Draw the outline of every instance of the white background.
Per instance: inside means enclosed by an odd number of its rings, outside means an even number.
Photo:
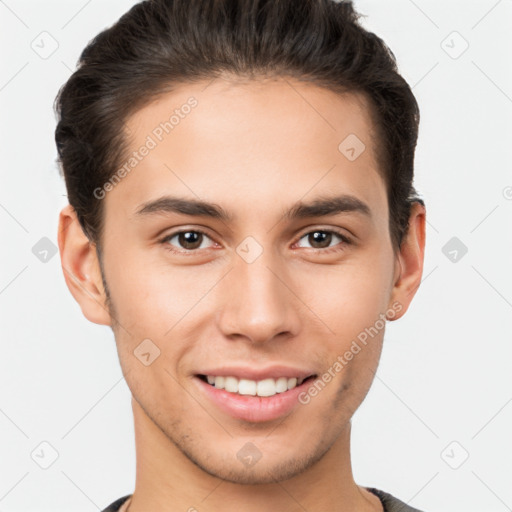
[[[369,394],[354,416],[352,450],[354,476],[358,484],[380,488],[427,512],[512,511],[512,356],[510,323],[512,310],[512,1],[356,0],[356,9],[368,17],[362,23],[383,38],[396,55],[400,71],[412,87],[421,108],[420,134],[416,157],[416,186],[427,203],[428,224],[425,269],[422,284],[405,318],[388,324],[381,363]],[[134,2],[130,0],[72,0],[62,1],[6,0],[0,2],[0,97],[1,161],[0,216],[2,240],[0,275],[1,352],[0,363],[0,511],[96,511],[134,489],[135,459],[130,393],[122,376],[111,330],[86,321],[65,285],[57,253],[44,264],[31,251],[43,236],[57,244],[57,214],[66,203],[65,188],[56,168],[54,97],[74,68],[80,52],[91,38],[118,19]],[[44,60],[30,46],[44,30],[58,42],[58,50]],[[42,469],[31,455],[46,440],[59,454],[49,469]],[[465,244],[469,251],[454,264],[441,250],[453,236]],[[469,457],[457,470],[449,466],[459,465],[467,451]],[[463,47],[463,38],[470,46],[456,58]],[[43,445],[46,458],[52,451]]]

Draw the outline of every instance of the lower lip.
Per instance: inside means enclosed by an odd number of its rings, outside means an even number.
[[[220,409],[227,414],[237,419],[249,422],[263,422],[275,420],[290,413],[299,403],[298,396],[310,386],[314,379],[309,379],[292,389],[269,397],[263,397],[247,395],[241,395],[216,388],[196,376],[194,379],[197,381],[202,392]]]

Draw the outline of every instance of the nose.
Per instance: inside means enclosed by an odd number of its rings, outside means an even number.
[[[235,255],[233,268],[222,282],[222,295],[224,299],[217,317],[218,326],[222,333],[229,339],[244,339],[249,342],[260,344],[274,340],[278,337],[283,338],[295,337],[299,331],[301,315],[301,303],[294,293],[292,284],[284,264],[279,262],[277,258],[273,258],[270,251],[264,251],[257,260],[249,263],[239,256]]]

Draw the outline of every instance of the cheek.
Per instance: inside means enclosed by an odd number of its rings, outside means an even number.
[[[132,394],[145,409],[147,414],[160,425],[170,425],[170,420],[176,421],[194,405],[198,406],[195,402],[191,403],[189,395],[183,392],[182,388],[177,382],[174,369],[168,365],[168,361],[161,355],[150,366],[145,366],[125,352],[123,367],[127,384]],[[130,358],[129,363],[125,359]]]
[[[219,279],[219,275],[206,266],[200,270],[191,266],[172,266],[168,263],[160,261],[145,261],[141,264],[143,258],[126,258],[123,265],[112,269],[109,275],[112,299],[118,319],[123,328],[116,328],[116,337],[119,357],[124,368],[130,368],[137,377],[132,376],[133,384],[141,391],[146,388],[140,385],[138,378],[147,375],[146,386],[156,389],[173,389],[175,384],[168,372],[177,377],[181,377],[183,372],[179,365],[184,361],[188,361],[187,355],[194,350],[194,336],[203,326],[212,322],[212,312],[217,311],[211,302],[213,295],[208,293]],[[134,356],[148,339],[158,348],[154,348],[149,342],[149,351],[159,353],[157,358],[147,369]]]
[[[109,283],[113,302],[116,307],[120,322],[130,331],[140,332],[144,330],[158,337],[163,337],[182,318],[189,313],[208,291],[218,278],[205,268],[200,270],[192,266],[173,266],[161,258],[146,258],[133,256],[123,260],[123,264],[111,269]]]
[[[362,330],[373,325],[379,319],[379,315],[386,311],[390,293],[389,280],[390,265],[374,262],[367,265],[351,264],[319,268],[318,272],[311,272],[303,276],[301,287],[303,300],[310,308],[314,317],[323,321],[324,327],[334,338],[345,339],[357,336]]]

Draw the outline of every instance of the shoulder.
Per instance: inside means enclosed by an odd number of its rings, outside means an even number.
[[[366,487],[366,489],[379,497],[383,505],[385,512],[424,512],[412,507],[390,494],[382,490],[370,487]],[[101,512],[118,512],[123,504],[130,498],[131,494],[120,498],[115,501]]]
[[[399,499],[384,491],[371,487],[365,487],[366,489],[379,497],[383,505],[385,512],[424,512],[412,507]]]
[[[131,497],[131,494],[125,496],[118,499],[112,503],[106,508],[101,512],[117,512],[119,511],[121,506]]]

